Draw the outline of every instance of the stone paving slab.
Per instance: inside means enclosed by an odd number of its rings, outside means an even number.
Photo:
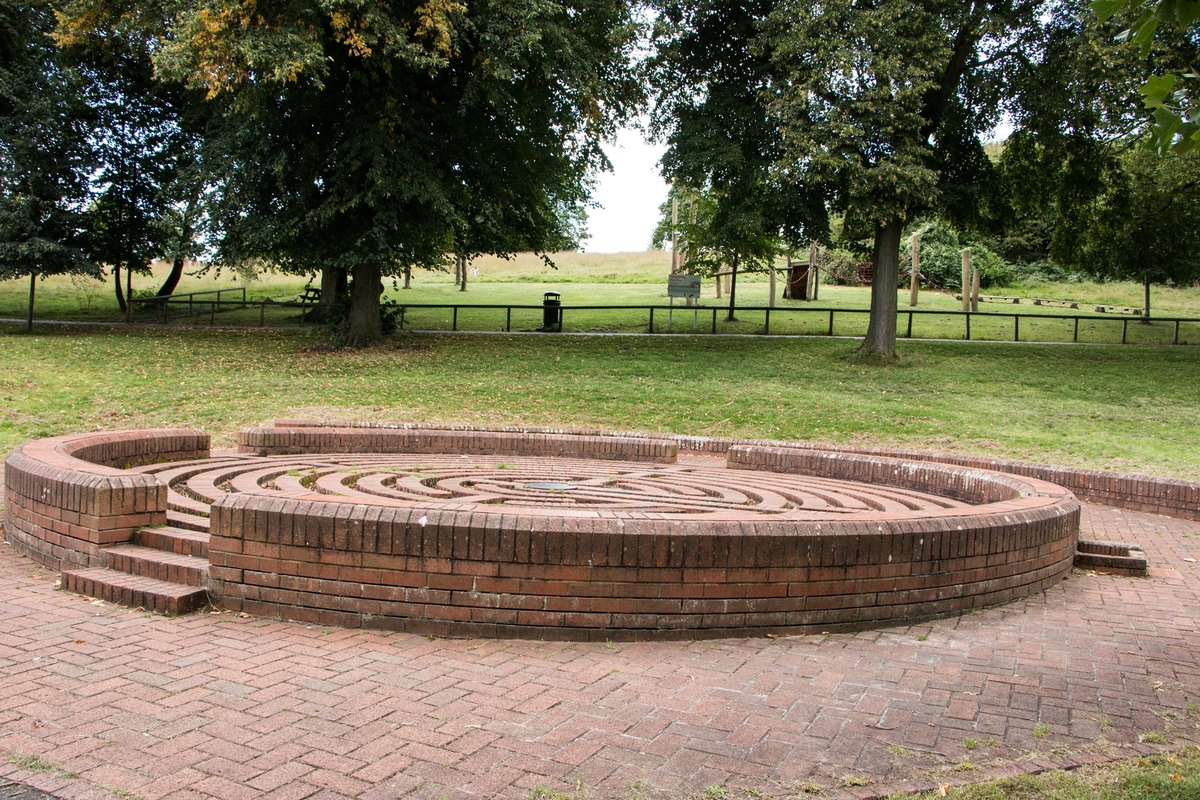
[[[1150,578],[1098,576],[1079,571],[1049,592],[1011,605],[930,623],[850,634],[672,643],[606,644],[441,639],[314,626],[227,614],[201,614],[174,619],[116,607],[54,589],[56,576],[0,545],[0,776],[61,797],[222,798],[529,798],[537,786],[591,798],[690,796],[722,783],[734,798],[753,788],[772,796],[795,796],[807,785],[822,786],[826,796],[860,797],[1128,756],[1197,741],[1200,704],[1200,575],[1200,523],[1088,505],[1084,511],[1084,537],[1141,544],[1151,564]]]

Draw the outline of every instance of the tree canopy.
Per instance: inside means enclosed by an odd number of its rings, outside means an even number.
[[[667,0],[658,4],[659,16],[653,30],[655,53],[649,60],[649,81],[656,108],[652,132],[669,145],[663,160],[663,174],[679,188],[681,196],[698,198],[698,222],[686,218],[681,224],[689,250],[689,258],[700,272],[710,273],[724,269],[736,270],[771,265],[776,255],[798,249],[805,240],[828,238],[828,218],[823,193],[808,184],[788,182],[775,167],[783,148],[779,121],[768,106],[768,95],[775,73],[770,51],[758,33],[774,6],[771,0],[732,4],[723,0]],[[731,319],[737,283],[729,295]]]
[[[877,0],[865,4],[854,0],[780,0],[763,30],[778,74],[769,107],[782,122],[783,152],[777,167],[799,182],[820,185],[834,209],[845,214],[846,228],[873,237],[873,288],[869,329],[860,351],[869,356],[894,357],[899,243],[903,224],[920,213],[938,212],[953,217],[974,212],[994,175],[980,136],[995,125],[1001,108],[1003,77],[1020,50],[1021,33],[1031,25],[1039,3],[1020,1],[954,3],[941,0]]]
[[[49,3],[0,1],[0,278],[67,273],[96,273],[96,268],[83,251],[83,207],[86,197],[85,174],[91,166],[87,144],[87,109],[79,94],[78,76],[72,71],[50,39],[55,22]]]
[[[605,163],[599,144],[639,101],[641,88],[629,66],[637,27],[626,4],[605,0],[547,3],[536,1],[472,4],[437,0],[372,6],[309,1],[266,10],[249,4],[216,10],[203,2],[184,2],[173,8],[154,52],[159,75],[202,91],[221,109],[209,131],[206,155],[220,188],[218,221],[224,232],[217,255],[228,262],[260,257],[295,272],[339,267],[350,273],[351,309],[344,341],[362,345],[380,339],[380,277],[413,266],[437,266],[455,249],[500,253],[557,246],[568,236],[587,193],[589,173]],[[78,25],[112,24],[114,9],[84,0],[71,12]]]

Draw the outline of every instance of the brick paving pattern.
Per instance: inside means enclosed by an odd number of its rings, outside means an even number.
[[[438,639],[208,613],[172,618],[124,609],[54,589],[55,574],[1,546],[0,555],[0,776],[64,797],[221,798],[528,798],[536,787],[595,797],[627,797],[633,785],[646,797],[690,796],[713,784],[792,797],[807,783],[824,786],[826,796],[863,797],[1129,755],[1198,740],[1188,701],[1200,699],[1199,577],[1200,523],[1088,505],[1084,508],[1083,537],[1138,543],[1152,563],[1149,579],[1076,574],[1051,590],[1013,604],[931,623],[851,634],[626,644]],[[1170,744],[1137,741],[1147,733]]]

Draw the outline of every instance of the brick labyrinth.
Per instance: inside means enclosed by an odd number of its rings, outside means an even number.
[[[880,512],[903,515],[969,507],[967,503],[925,492],[810,476],[746,471],[696,464],[666,465],[572,459],[515,457],[504,461],[470,456],[355,455],[351,456],[286,456],[205,460],[144,468],[168,484],[170,504],[180,509],[208,515],[208,506],[231,493],[294,498],[320,496],[372,504],[485,512],[518,509],[531,514],[560,515],[571,510],[601,510],[617,515],[644,514],[742,519],[751,514],[779,520],[874,517]]]
[[[520,468],[543,460],[513,452],[512,440],[489,443],[503,453],[462,457],[338,452],[208,456],[208,437],[194,430],[80,435],[26,444],[5,461],[5,541],[0,551],[0,796],[35,799],[34,789],[12,792],[11,779],[71,798],[279,798],[527,799],[553,791],[580,798],[696,798],[717,784],[730,796],[860,798],[1159,751],[1200,740],[1200,522],[1200,483],[1012,465],[1023,474],[1051,474],[1120,505],[1074,505],[1084,538],[1141,545],[1152,565],[1148,579],[1052,571],[1040,586],[1005,604],[954,613],[967,564],[982,563],[977,583],[996,586],[1004,557],[986,544],[1030,536],[1073,503],[1046,483],[990,478],[973,470],[914,467],[908,477],[939,488],[935,500],[879,485],[908,467],[878,454],[859,459],[780,448],[733,449],[734,443],[690,442],[725,449],[748,470],[731,470],[673,454],[665,442],[632,441],[650,463],[622,464],[620,443],[563,441],[557,464],[592,463],[597,473]],[[611,595],[582,596],[592,609],[614,601],[610,588],[638,575],[632,562],[657,550],[595,549],[629,541],[669,542],[683,530],[680,570],[695,596],[673,598],[678,605],[716,603],[745,623],[757,598],[745,595],[746,575],[727,564],[746,555],[747,530],[771,530],[781,515],[818,514],[784,521],[791,533],[848,525],[840,535],[811,537],[821,548],[784,552],[823,586],[843,584],[854,593],[802,597],[802,614],[855,611],[845,597],[885,603],[891,592],[910,592],[918,609],[938,608],[940,619],[853,632],[747,638],[740,629],[712,641],[566,641],[549,627],[546,641],[440,637],[334,627],[335,620],[361,624],[365,597],[340,594],[386,564],[419,575],[422,583],[385,588],[414,607],[488,595],[454,588],[456,551],[480,578],[467,533],[475,519],[502,520],[519,535],[479,539],[479,547],[505,545],[509,570],[532,569],[553,553],[561,583],[580,566],[548,543],[525,501],[545,494],[559,505],[575,554],[606,565],[597,586]],[[302,622],[231,612],[160,616],[55,589],[57,569],[97,585],[115,563],[131,570],[105,598],[152,609],[157,575],[208,585],[209,523],[223,574],[238,573],[245,589],[296,603],[304,586],[332,589]],[[834,492],[814,472],[826,467],[859,474]],[[269,584],[271,559],[294,569],[291,588]],[[588,503],[589,481],[612,479],[607,504]],[[1022,544],[1035,564],[1043,547],[1057,554],[1062,537]],[[886,572],[889,552],[911,557],[906,574]],[[357,446],[355,435],[317,433],[337,448]],[[493,588],[520,590],[522,579],[496,574]],[[399,491],[448,492],[451,497],[397,497]],[[651,536],[613,538],[620,524]],[[445,446],[413,434],[403,446]],[[741,585],[742,599],[707,595]],[[785,477],[764,492],[761,472]],[[568,483],[580,488],[527,488],[529,483]],[[649,475],[704,476],[691,484]],[[491,607],[485,613],[521,615],[526,609]],[[462,501],[469,507],[438,511],[435,504]],[[957,527],[987,522],[957,539]],[[979,519],[980,501],[996,512]]]
[[[277,425],[240,431],[238,453],[211,454],[205,434],[187,429],[84,434],[28,442],[6,458],[6,535],[29,555],[62,571],[66,589],[134,606],[181,614],[209,602],[230,610],[316,623],[432,634],[606,640],[681,639],[863,628],[898,619],[923,619],[1015,600],[1056,584],[1072,569],[1080,503],[1060,485],[971,467],[762,444],[730,445],[724,455],[691,453],[680,460],[677,442],[664,436],[523,431],[462,431]]]

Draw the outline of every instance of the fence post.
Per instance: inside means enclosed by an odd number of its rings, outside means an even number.
[[[649,310],[649,325],[648,332],[653,334],[654,330],[654,308],[652,305]]]
[[[834,311],[832,308],[829,310],[828,331],[827,336],[832,336],[834,328]]]
[[[712,312],[712,324],[711,331],[714,335],[717,331],[717,309],[713,307]]]
[[[511,332],[511,306],[506,308],[506,323],[505,332]]]
[[[765,314],[764,335],[769,335],[770,313],[770,308],[767,308]]]
[[[457,325],[458,307],[454,305],[452,312],[452,331],[457,331]]]
[[[1177,318],[1174,325],[1174,335],[1173,344],[1178,346],[1179,340],[1179,334],[1180,322]]]
[[[966,310],[965,314],[966,326],[966,341],[970,341],[971,336],[970,327],[970,312]]]
[[[920,263],[920,245],[919,236],[914,235],[912,239],[911,248],[911,261],[910,294],[909,303],[910,307],[914,307],[918,306],[919,283]],[[910,338],[911,336],[911,313],[910,315]]]
[[[1079,320],[1080,322],[1078,315],[1074,319],[1073,343],[1078,343]]]
[[[962,312],[970,312],[971,261],[969,249],[964,248],[961,252],[961,286]]]
[[[1122,323],[1122,334],[1121,343],[1122,345],[1126,344],[1127,326],[1128,320],[1123,318]]]
[[[1014,315],[1014,342],[1019,342],[1019,325],[1020,315]]]
[[[908,313],[907,329],[907,333],[906,338],[912,339],[913,314],[910,310]],[[915,305],[915,303],[912,304]]]
[[[264,301],[260,303],[260,327],[265,327],[265,307],[266,303]]]

